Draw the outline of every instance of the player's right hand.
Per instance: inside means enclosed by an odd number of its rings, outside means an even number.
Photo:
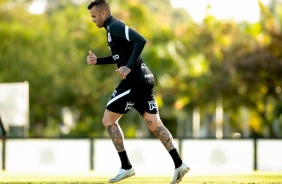
[[[89,65],[95,65],[97,62],[97,58],[94,53],[93,53],[90,51],[89,50],[89,55],[88,55],[86,60]]]

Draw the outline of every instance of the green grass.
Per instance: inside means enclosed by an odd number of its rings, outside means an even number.
[[[106,184],[110,177],[100,176],[92,172],[88,173],[80,174],[56,175],[57,174],[35,174],[13,173],[4,172],[0,174],[0,183],[23,184]],[[282,184],[282,173],[267,173],[253,172],[255,173],[247,174],[229,175],[225,174],[219,175],[209,175],[211,174],[203,175],[187,174],[182,180],[181,184],[232,184]],[[166,184],[170,183],[172,177],[164,177],[150,176],[146,177],[142,176],[135,176],[117,183],[122,184]]]

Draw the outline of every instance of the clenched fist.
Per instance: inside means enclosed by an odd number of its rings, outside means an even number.
[[[97,62],[97,58],[94,53],[93,53],[90,51],[89,50],[89,55],[88,55],[86,60],[89,65],[95,65]]]

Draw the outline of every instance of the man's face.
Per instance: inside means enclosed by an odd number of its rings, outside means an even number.
[[[90,9],[90,13],[92,18],[92,22],[94,22],[98,28],[99,28],[103,27],[105,19],[104,16],[105,18],[104,12],[100,10],[95,6],[94,6]]]

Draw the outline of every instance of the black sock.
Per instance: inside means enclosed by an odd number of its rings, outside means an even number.
[[[127,170],[132,168],[132,166],[127,156],[127,155],[126,151],[121,151],[123,152],[118,152],[121,162],[121,166],[122,164],[121,168]]]
[[[175,169],[181,166],[182,165],[182,161],[176,149],[171,149],[173,150],[169,151],[169,153],[171,156],[173,160],[175,167]]]

